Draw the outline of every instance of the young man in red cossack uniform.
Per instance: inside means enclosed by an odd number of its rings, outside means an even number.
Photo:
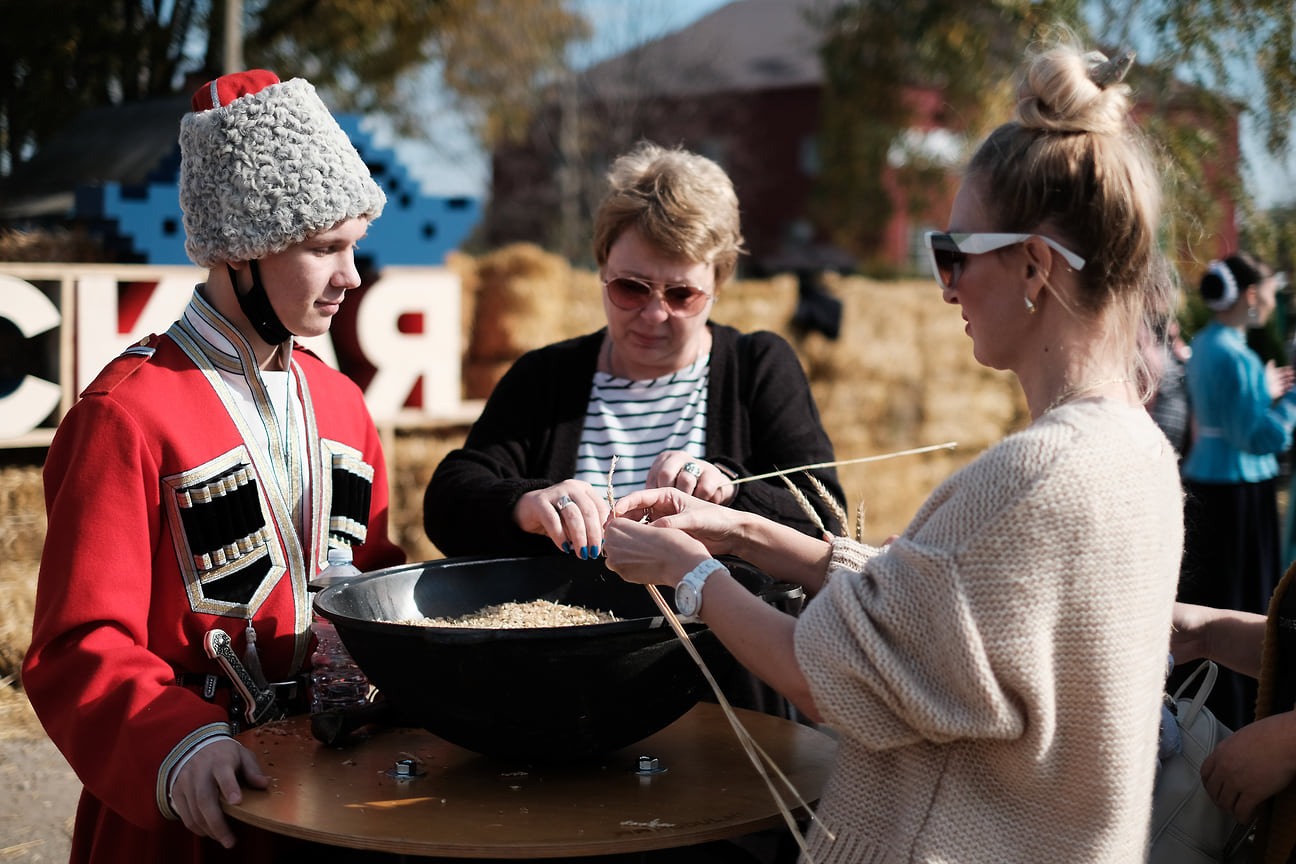
[[[32,640],[23,668],[23,684],[44,726],[84,784],[73,837],[72,860],[150,862],[281,859],[291,843],[224,817],[219,802],[241,800],[241,784],[264,789],[269,782],[254,755],[232,737],[247,719],[224,672],[203,646],[207,631],[224,630],[241,656],[253,635],[260,664],[282,698],[301,708],[312,643],[309,580],[324,567],[330,545],[352,545],[357,566],[366,571],[402,563],[405,554],[388,540],[388,488],[381,443],[359,388],[292,340],[325,333],[348,290],[361,284],[353,252],[386,201],[357,152],[307,81],[256,70],[215,79],[197,92],[181,124],[180,194],[189,256],[209,272],[182,316],[165,334],[145,339],[109,364],[64,418],[51,445],[44,471],[48,532],[40,572]]]

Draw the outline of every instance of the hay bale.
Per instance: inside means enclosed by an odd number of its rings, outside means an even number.
[[[470,361],[462,367],[463,389],[466,400],[484,400],[489,396],[498,382],[513,364],[513,360],[493,361]]]
[[[102,242],[83,227],[70,228],[43,228],[31,230],[8,228],[0,229],[0,261],[11,262],[49,262],[60,263],[83,262],[116,262],[116,257],[111,251],[105,249]]]
[[[884,282],[854,277],[835,279],[829,288],[844,302],[841,335],[836,342],[822,338],[792,340],[806,364],[815,398],[838,459],[855,459],[955,441],[959,449],[839,468],[839,474],[852,518],[861,500],[866,507],[865,540],[876,543],[903,529],[937,484],[1003,435],[1025,424],[1024,402],[1013,375],[981,367],[973,357],[960,317],[925,280]]]
[[[514,244],[482,257],[478,262],[477,271],[480,282],[475,299],[471,345],[468,355],[473,362],[511,361],[523,353],[548,343],[559,328],[564,304],[555,301],[555,297],[567,294],[562,287],[571,281],[571,269],[566,260],[531,244]]]
[[[445,257],[445,267],[459,277],[461,288],[460,324],[461,338],[461,359],[466,359],[472,339],[473,324],[476,308],[476,299],[479,288],[479,280],[476,260],[470,256],[458,251],[451,251]]]
[[[30,645],[39,563],[24,562],[18,564],[3,561],[0,565],[0,680],[11,676],[15,681],[19,675],[25,654]]]
[[[394,452],[388,456],[394,468],[389,473],[391,489],[391,533],[395,541],[405,551],[409,561],[432,560],[444,557],[428,538],[422,525],[422,505],[424,493],[434,470],[447,453],[463,445],[467,434],[467,427],[456,426],[432,429],[403,429],[394,437]]]
[[[43,739],[45,733],[23,690],[14,681],[0,687],[0,739],[11,740]]]
[[[22,465],[8,465],[0,469],[0,679],[18,675],[23,658],[30,643],[38,571],[46,530],[46,522],[40,466]]]
[[[767,329],[789,338],[789,325],[796,309],[797,295],[795,278],[779,276],[766,280],[746,280],[731,282],[720,289],[711,314],[712,320],[734,327],[744,332]]]

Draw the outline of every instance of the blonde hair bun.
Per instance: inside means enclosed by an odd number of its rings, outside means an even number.
[[[1127,51],[1110,60],[1099,51],[1083,52],[1072,44],[1057,44],[1030,57],[1025,70],[1022,89],[1015,113],[1015,120],[1027,129],[1064,133],[1120,134],[1133,105],[1130,89],[1122,80],[1133,59],[1133,51]]]

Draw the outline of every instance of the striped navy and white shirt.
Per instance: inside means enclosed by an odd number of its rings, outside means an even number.
[[[670,375],[645,381],[634,381],[595,371],[577,455],[575,479],[587,481],[600,490],[605,489],[613,455],[619,457],[612,478],[616,498],[643,487],[649,469],[657,455],[666,450],[680,450],[700,458],[705,456],[709,361],[709,351],[689,366]]]

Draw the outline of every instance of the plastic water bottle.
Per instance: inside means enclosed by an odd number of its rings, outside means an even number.
[[[367,704],[371,687],[367,677],[350,656],[331,621],[316,612],[311,624],[318,642],[312,658],[312,698],[311,709],[313,713],[358,707]],[[327,554],[328,565],[318,577],[319,587],[357,576],[362,572],[352,563],[352,552],[349,546],[331,547]]]

